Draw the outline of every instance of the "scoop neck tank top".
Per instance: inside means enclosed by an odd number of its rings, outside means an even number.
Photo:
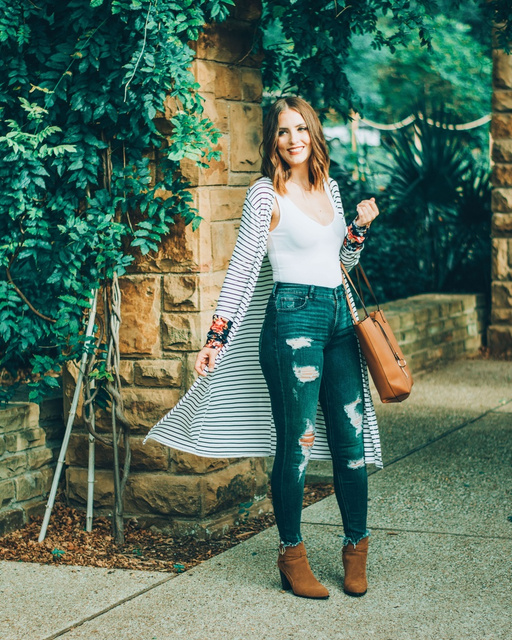
[[[346,232],[346,224],[343,216],[337,210],[328,185],[325,187],[333,212],[333,219],[327,226],[318,223],[300,209],[288,196],[275,193],[280,212],[280,219],[276,228],[269,233],[267,242],[268,256],[272,268],[274,281],[334,288],[342,284],[339,254]]]

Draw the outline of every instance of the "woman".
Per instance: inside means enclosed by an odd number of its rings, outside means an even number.
[[[352,325],[339,260],[349,269],[357,263],[370,224],[379,213],[373,198],[357,205],[357,219],[346,227],[337,184],[328,177],[329,158],[320,123],[311,105],[296,96],[277,100],[267,114],[264,125],[262,176],[248,191],[236,244],[205,346],[198,354],[195,368],[200,377],[177,406],[153,428],[147,436],[172,447],[205,456],[224,457],[275,455],[271,484],[274,510],[281,541],[278,562],[283,587],[302,597],[326,598],[330,595],[311,573],[300,529],[305,472],[309,458],[332,458],[335,491],[346,533],[343,544],[344,592],[359,597],[366,593],[366,561],[369,531],[366,526],[367,500],[366,462],[382,466],[379,437],[364,364]]]

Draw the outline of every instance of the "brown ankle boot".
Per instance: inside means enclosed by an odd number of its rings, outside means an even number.
[[[344,570],[344,591],[348,596],[358,597],[362,596],[367,592],[366,563],[367,558],[369,537],[365,537],[358,542],[355,548],[352,542],[343,547],[342,556]]]
[[[285,591],[291,589],[296,596],[310,598],[325,599],[329,597],[329,592],[314,576],[310,568],[303,541],[299,545],[286,547],[280,546],[277,564],[280,571],[282,587]]]

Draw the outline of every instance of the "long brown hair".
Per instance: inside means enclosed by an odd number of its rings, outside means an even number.
[[[282,196],[285,192],[285,183],[290,178],[291,172],[290,167],[280,156],[277,149],[279,126],[278,121],[280,113],[288,109],[292,109],[296,111],[302,116],[307,127],[311,141],[311,154],[309,160],[309,181],[313,189],[322,189],[323,181],[328,179],[329,161],[329,156],[321,124],[314,110],[309,103],[297,96],[290,96],[279,99],[270,107],[263,124],[262,158],[261,173],[272,180],[275,191]]]

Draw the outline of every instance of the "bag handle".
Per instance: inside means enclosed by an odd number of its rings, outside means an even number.
[[[380,306],[375,294],[371,285],[361,264],[360,263],[355,267],[358,278],[358,285],[359,283],[359,274],[360,272],[366,285],[377,307],[377,310],[380,310]]]
[[[343,263],[339,262],[345,278],[343,281],[347,297],[349,300],[346,280],[348,281],[360,301],[366,317],[368,317],[369,313],[366,307],[364,299],[360,290],[356,287]],[[361,265],[357,265],[356,269],[359,270],[367,287],[371,294],[377,306],[377,310],[380,310],[380,306],[376,298],[375,294]],[[350,304],[349,307],[354,323],[358,321],[357,320]]]

